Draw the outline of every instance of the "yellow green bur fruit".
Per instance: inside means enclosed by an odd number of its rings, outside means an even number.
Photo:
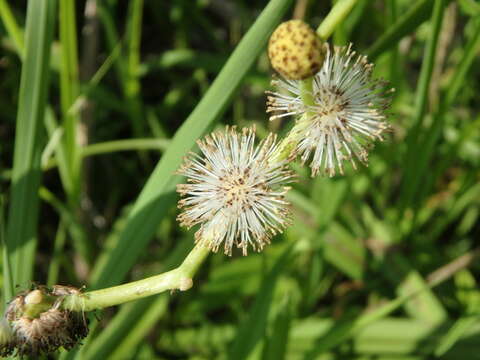
[[[301,20],[290,20],[279,25],[270,38],[268,48],[268,53],[272,67],[286,79],[299,80],[312,76],[318,72],[323,64],[324,56],[324,49],[321,41],[311,27]]]

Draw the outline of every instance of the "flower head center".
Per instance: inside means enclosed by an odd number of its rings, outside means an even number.
[[[243,208],[253,201],[254,201],[255,195],[254,195],[256,186],[249,181],[248,174],[249,173],[248,169],[243,170],[239,169],[234,169],[220,179],[221,184],[219,187],[219,193],[224,198],[224,202],[227,207]]]
[[[318,115],[318,119],[319,121],[328,123],[344,116],[346,109],[348,105],[348,101],[343,98],[344,92],[339,89],[335,87],[326,87],[318,89],[315,93],[315,111]]]

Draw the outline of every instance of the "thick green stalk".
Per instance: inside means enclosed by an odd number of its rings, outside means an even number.
[[[185,291],[193,286],[192,278],[209,253],[209,249],[200,245],[196,245],[192,250],[179,267],[170,271],[144,279],[117,286],[85,293],[80,295],[71,295],[65,298],[63,305],[64,308],[77,311],[89,311],[93,310],[121,304],[129,301],[136,300],[168,290],[177,290]]]

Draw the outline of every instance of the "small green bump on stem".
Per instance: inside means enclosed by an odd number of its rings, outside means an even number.
[[[186,278],[188,277],[180,279],[178,289],[181,291],[185,291],[190,289],[193,285],[193,280],[190,278]]]

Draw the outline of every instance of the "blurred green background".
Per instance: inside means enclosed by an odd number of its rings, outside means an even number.
[[[394,131],[370,152],[369,167],[348,168],[344,177],[310,178],[309,169],[291,164],[301,176],[288,196],[294,210],[294,224],[260,254],[211,255],[194,280],[194,288],[184,293],[163,294],[91,315],[91,334],[77,350],[57,354],[62,359],[366,359],[372,360],[455,359],[480,359],[479,221],[480,201],[480,2],[473,0],[446,1],[360,0],[332,36],[333,45],[348,44],[375,63],[375,76],[387,79],[396,90],[388,119]],[[22,1],[0,0],[0,184],[4,202],[2,280],[5,301],[16,291],[28,288],[32,282],[100,288],[158,273],[177,266],[193,246],[193,232],[177,227],[175,184],[183,179],[173,175],[183,156],[205,132],[227,125],[256,125],[260,138],[272,131],[285,135],[294,119],[269,123],[264,109],[271,76],[265,45],[269,35],[279,22],[296,16],[316,27],[332,7],[331,1],[152,0]]]

